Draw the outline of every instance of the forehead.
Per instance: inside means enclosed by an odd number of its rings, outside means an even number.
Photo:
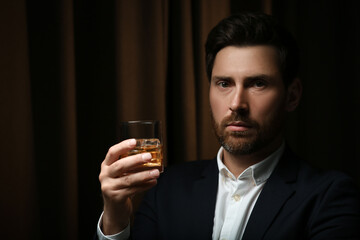
[[[219,75],[255,75],[259,74],[272,75],[276,75],[280,74],[280,70],[279,57],[277,51],[274,47],[270,46],[262,45],[257,46],[240,46],[242,47],[234,46],[229,46],[222,49],[216,55],[213,67],[212,73],[212,77]]]

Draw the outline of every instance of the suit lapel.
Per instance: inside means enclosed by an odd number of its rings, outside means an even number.
[[[289,148],[286,149],[278,165],[268,180],[263,189],[255,205],[248,222],[242,239],[262,239],[265,233],[282,207],[295,191],[292,184],[296,181],[298,169],[298,164]]]
[[[218,169],[216,160],[213,160],[206,169],[202,172],[201,176],[198,180],[194,182],[193,189],[194,200],[193,201],[193,209],[196,214],[193,214],[193,217],[189,221],[193,222],[194,229],[197,233],[196,236],[201,239],[211,239],[212,236],[214,215],[215,211],[216,200],[218,184]]]

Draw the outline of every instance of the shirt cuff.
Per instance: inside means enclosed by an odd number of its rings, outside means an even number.
[[[102,213],[98,222],[97,229],[97,235],[99,240],[128,240],[130,237],[130,224],[122,231],[116,234],[110,235],[104,235],[102,231],[101,230],[103,213]]]

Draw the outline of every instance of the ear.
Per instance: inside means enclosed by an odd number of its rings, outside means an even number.
[[[302,84],[299,78],[295,78],[292,83],[288,86],[287,91],[286,102],[285,106],[285,110],[289,112],[294,111],[298,105],[300,101],[302,93]]]

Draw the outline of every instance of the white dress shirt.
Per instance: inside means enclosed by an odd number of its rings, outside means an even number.
[[[213,232],[212,239],[229,240],[242,239],[245,228],[255,204],[265,183],[273,171],[281,156],[284,150],[284,143],[280,148],[268,157],[262,161],[249,167],[242,172],[238,178],[233,175],[223,163],[223,147],[218,151],[217,160],[219,171],[219,181],[214,220]]]
[[[97,235],[99,239],[100,240],[128,240],[130,237],[130,223],[123,231],[113,235],[104,235],[102,231],[100,226],[102,226],[102,219],[103,213],[102,213],[98,222],[97,229]]]
[[[219,169],[219,181],[214,220],[213,232],[212,239],[217,240],[223,240],[227,239],[230,240],[241,239],[253,208],[260,193],[265,183],[271,174],[278,162],[285,148],[285,143],[280,148],[262,161],[249,167],[237,178],[233,175],[223,163],[222,159],[224,149],[221,147],[218,152],[217,157],[217,161]],[[118,234],[110,235],[104,235],[101,230],[100,226],[102,225],[102,215],[101,213],[97,228],[97,233],[99,240],[125,240],[129,238],[130,234],[130,226]]]

